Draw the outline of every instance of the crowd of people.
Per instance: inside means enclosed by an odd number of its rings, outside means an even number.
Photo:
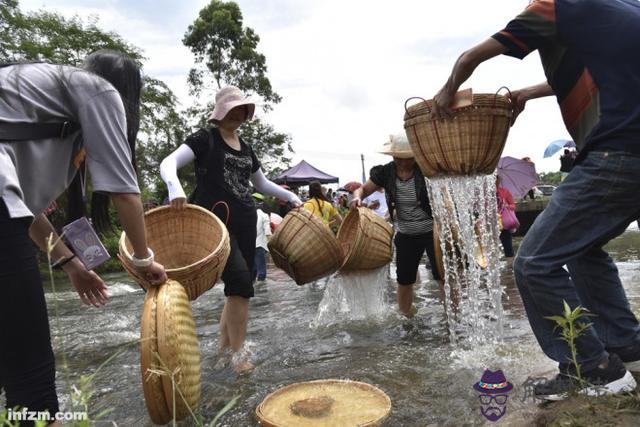
[[[544,353],[560,365],[556,379],[536,386],[535,394],[549,399],[564,395],[575,385],[571,351],[549,317],[562,314],[565,301],[572,309],[583,305],[595,315],[577,341],[577,359],[584,379],[615,393],[635,388],[635,381],[622,362],[640,361],[640,324],[631,310],[615,264],[602,247],[640,216],[640,203],[634,192],[640,182],[640,59],[630,53],[640,48],[640,4],[634,0],[535,0],[505,28],[459,57],[446,83],[434,98],[433,116],[442,119],[451,118],[454,95],[479,64],[501,54],[521,58],[538,49],[548,81],[510,93],[516,119],[530,100],[546,96],[557,97],[566,126],[581,151],[550,203],[523,239],[514,262],[515,279],[532,329]],[[4,389],[7,406],[58,413],[59,405],[55,385],[55,365],[44,293],[32,242],[46,250],[48,236],[54,233],[53,264],[64,270],[84,303],[100,306],[108,302],[107,287],[100,277],[87,269],[57,235],[43,212],[68,187],[71,218],[83,215],[86,188],[91,188],[91,218],[98,229],[109,227],[108,204],[111,199],[133,247],[133,264],[143,278],[156,286],[166,281],[165,271],[147,245],[143,209],[135,169],[135,144],[140,122],[141,73],[137,62],[117,52],[101,51],[88,56],[81,68],[40,63],[20,64],[0,67],[0,327],[0,388]],[[268,235],[263,215],[259,216],[252,192],[273,196],[290,206],[307,208],[330,226],[339,224],[347,209],[361,206],[367,201],[386,215],[395,227],[398,308],[405,316],[413,316],[413,288],[419,263],[426,252],[434,279],[439,280],[433,254],[433,220],[426,183],[404,135],[393,135],[383,150],[393,161],[372,168],[368,180],[350,196],[327,194],[318,183],[311,186],[305,204],[297,195],[267,179],[250,144],[238,135],[238,128],[253,116],[256,105],[236,87],[228,86],[218,91],[208,126],[192,134],[162,162],[159,172],[166,184],[172,208],[182,210],[188,202],[176,171],[193,162],[198,187],[188,200],[227,220],[232,250],[222,276],[226,300],[220,320],[219,351],[238,355],[244,344],[255,277],[264,278],[264,240]],[[513,199],[498,187],[497,196],[501,209],[513,209]],[[251,370],[251,361],[236,358],[233,365],[238,373]],[[83,181],[85,166],[91,178],[91,187]],[[591,394],[592,386],[576,385]]]

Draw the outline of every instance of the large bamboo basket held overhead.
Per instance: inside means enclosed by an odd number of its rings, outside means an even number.
[[[431,117],[433,101],[420,98],[409,98],[405,104],[404,127],[417,162],[425,176],[488,174],[493,173],[499,160],[507,138],[513,113],[510,98],[497,94],[472,94],[466,91],[465,95],[473,96],[471,104],[456,109],[452,119],[436,119]],[[407,108],[407,103],[413,99],[422,99],[422,101]]]
[[[345,257],[341,271],[366,270],[382,267],[392,260],[392,242],[393,230],[387,222],[368,208],[361,207],[356,210],[350,210],[340,227],[337,237],[342,247]]]
[[[164,266],[168,277],[181,283],[185,288],[190,300],[194,300],[215,284],[222,274],[230,252],[229,234],[224,224],[210,211],[195,205],[187,205],[186,209],[178,210],[165,205],[146,212],[145,219],[148,245],[154,252],[156,261]],[[150,287],[149,283],[138,273],[131,263],[133,249],[124,231],[119,242],[119,259],[128,273],[146,289]]]
[[[267,244],[275,265],[283,270],[300,285],[305,284],[334,273],[342,265],[343,259],[342,249],[329,227],[309,211],[303,208],[291,210],[287,215]]]

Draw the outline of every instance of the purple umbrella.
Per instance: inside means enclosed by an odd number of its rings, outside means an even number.
[[[538,183],[538,177],[533,162],[518,159],[508,156],[501,158],[498,164],[497,171],[498,175],[501,179],[501,186],[509,190],[515,199],[521,198],[532,188]]]

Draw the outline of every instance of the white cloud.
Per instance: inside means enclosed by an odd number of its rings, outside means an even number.
[[[304,158],[324,171],[339,176],[342,182],[361,178],[360,153],[364,153],[367,168],[389,159],[375,153],[388,134],[400,131],[403,125],[404,101],[411,96],[432,97],[445,81],[459,53],[499,30],[526,5],[527,1],[497,0],[487,3],[468,0],[441,2],[418,0],[397,0],[393,2],[377,2],[358,0],[239,0],[245,24],[255,29],[262,39],[258,47],[267,59],[270,81],[284,100],[266,117],[280,131],[290,133],[293,137],[296,161]],[[188,104],[186,76],[193,59],[180,40],[207,0],[125,2],[121,0],[101,1],[59,0],[55,1],[25,0],[20,3],[25,10],[46,4],[47,9],[56,9],[65,14],[99,14],[101,28],[115,31],[134,44],[144,49],[147,57],[145,72],[167,82],[184,104]],[[511,131],[504,154],[518,157],[531,156],[541,171],[559,170],[558,158],[542,160],[543,149],[552,140],[568,137],[563,125],[554,98],[532,101]],[[542,81],[544,77],[536,53],[522,61],[504,57],[496,58],[481,65],[464,87],[473,87],[475,92],[493,92],[503,85],[513,89]]]

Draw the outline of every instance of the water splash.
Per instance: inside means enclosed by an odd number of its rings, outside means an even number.
[[[333,324],[352,321],[373,320],[381,320],[390,310],[385,297],[385,288],[388,282],[387,277],[388,265],[378,269],[337,274],[331,277],[327,284],[315,318],[311,325],[313,327],[328,326]]]
[[[462,339],[476,345],[498,342],[502,339],[503,324],[502,293],[499,276],[499,260],[500,254],[495,179],[495,175],[475,175],[473,176],[446,176],[427,179],[427,185],[435,222],[438,232],[444,270],[447,317],[451,339],[454,344]]]

